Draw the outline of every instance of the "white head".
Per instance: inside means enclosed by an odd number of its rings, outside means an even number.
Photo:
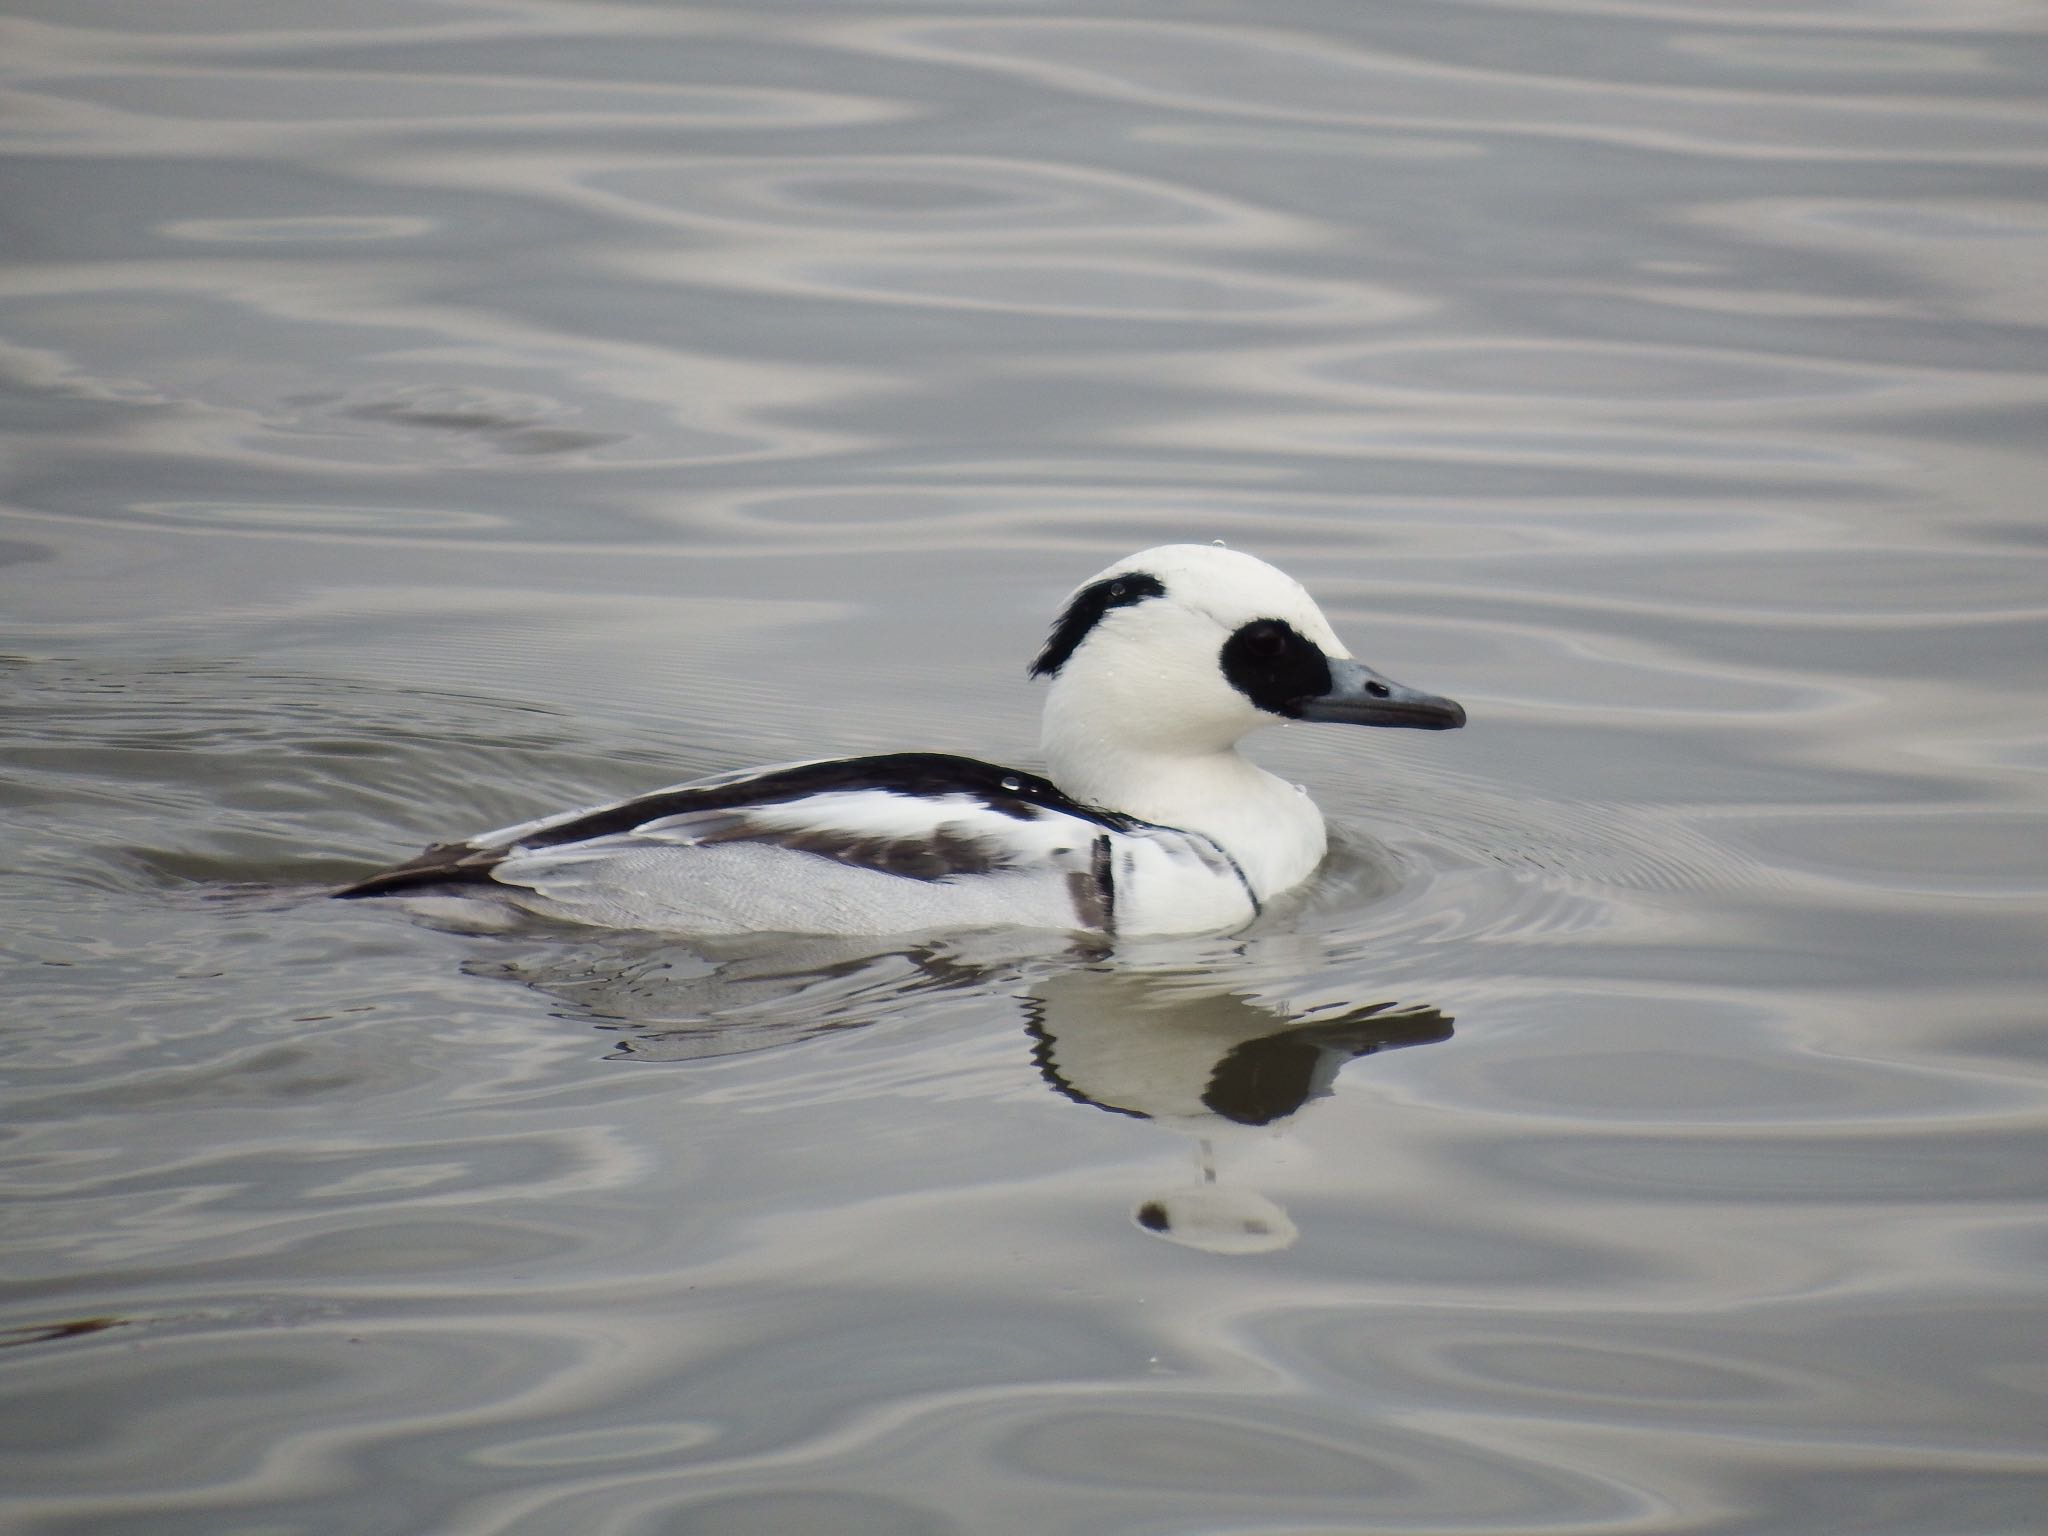
[[[1054,778],[1072,793],[1090,793],[1088,763],[1118,758],[1187,759],[1227,753],[1243,736],[1263,725],[1301,719],[1446,730],[1464,724],[1464,711],[1455,703],[1396,684],[1353,660],[1300,583],[1251,555],[1214,545],[1166,545],[1140,552],[1114,564],[1073,593],[1031,671],[1051,678],[1042,741]]]

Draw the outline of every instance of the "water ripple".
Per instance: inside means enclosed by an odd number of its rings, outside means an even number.
[[[732,1532],[1695,1530],[2018,1531],[2040,1507],[2043,876],[2042,200],[2042,39],[2001,0],[1705,7],[1665,0],[1276,5],[1207,21],[1143,0],[1103,16],[832,7],[18,0],[9,37],[0,691],[7,1284],[0,1294],[0,1472],[18,1519],[50,1534]],[[986,934],[869,952],[561,931],[457,935],[321,892],[424,841],[719,769],[816,753],[930,745],[1029,763],[1035,696],[1020,673],[1073,581],[1135,547],[1221,538],[1302,574],[1361,657],[1469,704],[1463,733],[1271,732],[1254,750],[1326,807],[1335,844],[1320,880],[1242,934],[1112,947]]]
[[[1905,103],[1848,96],[1816,99],[1807,81],[1796,92],[1643,86],[1574,75],[1548,79],[1525,73],[1446,67],[1325,37],[1305,38],[1263,28],[1037,18],[959,21],[892,20],[848,27],[849,41],[885,55],[1022,76],[1046,88],[1210,116],[1229,115],[1416,131],[1558,136],[1724,159],[1804,157],[2039,164],[2048,117],[2022,100],[1981,104],[1959,100]]]
[[[747,87],[614,82],[599,91],[582,82],[542,79],[489,79],[465,74],[367,73],[246,68],[224,71],[159,67],[146,74],[45,76],[39,93],[58,101],[83,103],[102,109],[109,130],[136,115],[173,126],[173,139],[188,149],[224,145],[228,135],[252,125],[274,126],[297,137],[333,140],[334,128],[371,123],[378,137],[447,123],[484,131],[495,125],[566,128],[626,121],[677,129],[839,127],[884,121],[905,114],[901,104],[819,92]],[[194,125],[181,134],[174,125]]]

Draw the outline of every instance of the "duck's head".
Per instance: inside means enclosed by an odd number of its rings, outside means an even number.
[[[1046,746],[1062,755],[1120,750],[1169,755],[1195,755],[1224,751],[1260,725],[1298,720],[1426,729],[1454,729],[1466,723],[1460,704],[1394,682],[1351,658],[1312,598],[1297,581],[1253,556],[1216,545],[1165,545],[1143,551],[1111,565],[1072,594],[1030,672],[1052,680],[1046,708]]]

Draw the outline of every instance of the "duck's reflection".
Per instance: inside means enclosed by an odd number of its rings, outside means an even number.
[[[1016,987],[1035,1064],[1047,1085],[1077,1104],[1159,1123],[1194,1140],[1196,1169],[1188,1184],[1142,1198],[1133,1212],[1139,1227],[1175,1242],[1220,1253],[1250,1253],[1286,1247],[1298,1233],[1287,1213],[1264,1194],[1227,1183],[1218,1173],[1233,1141],[1281,1126],[1330,1091],[1341,1068],[1362,1055],[1450,1039],[1453,1020],[1428,1005],[1328,1002],[1305,1007],[1275,1003],[1231,982],[1253,975],[1269,981],[1337,969],[1299,951],[1301,938],[1270,954],[1256,944],[1217,952],[1154,950],[1141,962],[1123,955],[1080,954],[1056,940],[1023,945],[1014,936],[883,954],[841,941],[794,941],[715,954],[651,945],[584,949],[576,958],[550,945],[507,963],[469,966],[533,985],[612,1034],[617,1060],[684,1061],[751,1053],[900,1015],[914,1000],[948,992]]]
[[[897,950],[878,951],[873,939],[788,936],[681,944],[648,936],[620,935],[568,945],[558,942],[506,947],[501,960],[469,960],[466,972],[514,979],[565,1004],[565,1014],[590,1020],[613,1037],[612,1058],[648,1062],[698,1061],[747,1054],[793,1044],[827,1033],[873,1025],[936,995],[996,987],[1040,964],[1065,965],[1076,955],[1067,935],[1003,932],[965,935]]]
[[[1450,1039],[1453,1021],[1438,1011],[1383,1002],[1362,1006],[1329,1005],[1292,1016],[1207,976],[1085,967],[1035,983],[1024,1003],[1036,1061],[1048,1084],[1076,1102],[1169,1125],[1196,1138],[1198,1174],[1191,1183],[1144,1199],[1134,1213],[1140,1226],[1170,1240],[1215,1252],[1248,1253],[1286,1247],[1298,1234],[1286,1212],[1263,1194],[1219,1181],[1219,1150],[1237,1130],[1278,1126],[1330,1091],[1342,1066],[1363,1055]]]

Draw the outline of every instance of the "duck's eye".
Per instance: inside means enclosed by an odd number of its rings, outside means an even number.
[[[1369,695],[1378,698],[1386,698],[1390,696],[1390,689],[1386,684],[1377,680],[1371,680],[1366,683],[1365,690]]]
[[[1298,718],[1300,701],[1328,693],[1333,683],[1328,661],[1320,649],[1281,619],[1253,619],[1234,632],[1222,647],[1219,658],[1225,679],[1257,707],[1285,718]]]

